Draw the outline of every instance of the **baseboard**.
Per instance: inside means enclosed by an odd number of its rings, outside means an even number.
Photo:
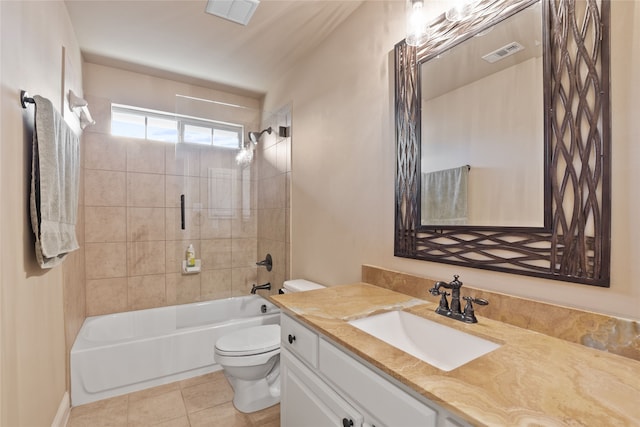
[[[50,427],[66,427],[70,414],[71,407],[70,406],[70,401],[69,392],[65,391],[59,406],[55,417]]]

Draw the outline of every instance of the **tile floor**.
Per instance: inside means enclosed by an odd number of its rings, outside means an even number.
[[[244,414],[236,410],[232,403],[233,391],[221,370],[210,374],[157,387],[72,408],[67,427],[136,427],[140,426],[177,427],[203,427],[207,426],[244,427],[278,427],[280,423],[279,404],[261,411],[249,414]]]

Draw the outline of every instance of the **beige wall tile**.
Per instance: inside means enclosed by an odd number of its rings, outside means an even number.
[[[200,200],[200,177],[189,177],[166,175],[166,186],[165,207],[175,207],[179,208],[181,206],[180,197],[183,193],[185,196],[185,207],[191,209],[202,208]]]
[[[126,241],[126,207],[95,207],[87,206],[85,209],[85,239],[87,243],[96,242],[122,242]]]
[[[286,237],[285,222],[286,224],[285,209],[283,208],[277,208],[275,209],[260,209],[258,216],[258,238],[279,241],[284,241]]]
[[[97,133],[85,133],[83,139],[84,149],[84,164],[85,168],[103,170],[122,171],[126,171],[126,151],[127,147],[126,142],[120,138],[113,137],[107,134]]]
[[[200,177],[208,177],[208,168],[233,168],[237,167],[235,160],[236,151],[234,150],[223,149],[211,147],[201,147],[200,160]]]
[[[212,217],[210,219],[208,211],[202,211],[201,218],[200,237],[203,239],[226,238],[232,238],[232,219],[224,219]]]
[[[114,278],[112,279],[87,280],[87,290],[86,295],[87,301],[86,305],[87,309],[87,316],[91,316],[127,311],[127,278]]]
[[[126,202],[126,172],[85,169],[85,206],[125,206]]]
[[[282,173],[268,178],[262,179],[258,182],[258,208],[284,208],[286,205],[286,175]]]
[[[165,246],[164,242],[127,242],[127,263],[129,276],[136,276],[158,274],[165,274]]]
[[[165,208],[166,222],[166,240],[195,240],[200,239],[200,225],[202,216],[201,211],[195,211],[191,209],[185,209],[185,229],[181,230],[181,215],[180,208]]]
[[[200,147],[186,144],[173,144],[171,145],[167,145],[165,151],[165,157],[166,161],[165,166],[165,173],[169,175],[190,176],[200,176]]]
[[[201,300],[211,300],[224,298],[228,298],[232,296],[232,270],[230,269],[206,270],[201,273]]]
[[[231,239],[210,239],[210,240],[201,240],[201,251],[200,251],[202,262],[202,266],[203,270],[226,269],[230,269],[232,266],[232,261],[231,257],[232,251],[232,243]]]
[[[132,207],[164,207],[165,201],[165,181],[163,175],[155,174],[140,173],[128,172],[126,176],[126,194],[127,206]]]
[[[131,207],[127,209],[127,241],[164,241],[166,233],[165,218],[165,208],[137,208]]]
[[[251,289],[253,284],[257,283],[257,267],[244,267],[242,268],[232,268],[232,296],[241,296],[250,294]]]
[[[113,278],[118,277],[124,277],[127,275],[126,250],[126,243],[86,243],[85,247],[86,269],[86,275],[87,279]]]
[[[246,239],[233,239],[231,248],[232,254],[232,267],[255,267],[255,263],[263,259],[266,254],[257,254],[257,240],[250,238]]]
[[[246,214],[241,210],[237,210],[232,221],[231,237],[236,238],[257,238],[257,226],[258,210],[251,210]]]
[[[180,304],[200,301],[200,292],[201,274],[193,274],[185,275],[178,273],[166,274],[167,286],[167,304]]]
[[[127,144],[127,171],[144,173],[161,174],[165,174],[165,152],[167,143],[154,141],[136,140]]]
[[[157,307],[166,305],[165,274],[151,275],[128,277],[128,308],[133,310]]]

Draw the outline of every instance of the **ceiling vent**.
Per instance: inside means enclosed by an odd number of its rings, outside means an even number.
[[[208,0],[205,11],[210,14],[244,25],[247,25],[254,13],[259,3],[259,0]]]
[[[524,49],[522,45],[516,42],[512,42],[490,53],[483,56],[481,58],[490,63],[494,63],[518,52]]]

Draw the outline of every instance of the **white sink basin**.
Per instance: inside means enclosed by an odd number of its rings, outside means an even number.
[[[444,371],[450,371],[500,347],[501,345],[460,331],[403,311],[391,311],[385,313],[350,321],[349,324],[409,354]]]

